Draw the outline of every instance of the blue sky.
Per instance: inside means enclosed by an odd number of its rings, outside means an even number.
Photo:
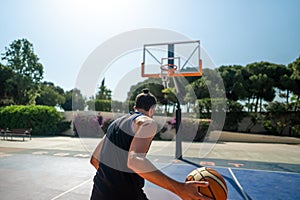
[[[92,0],[0,0],[0,50],[2,54],[6,47],[15,39],[26,38],[33,44],[35,53],[39,56],[40,60],[44,67],[44,81],[50,81],[66,90],[72,89],[81,66],[92,51],[104,42],[112,37],[131,30],[147,28],[169,29],[183,34],[192,39],[201,40],[201,44],[213,60],[216,66],[235,64],[245,65],[257,61],[267,61],[282,64],[288,64],[300,56],[300,0],[213,0],[206,1],[176,0],[138,0],[122,1],[112,0],[106,1]],[[114,78],[108,78],[107,83],[111,90],[118,80]]]

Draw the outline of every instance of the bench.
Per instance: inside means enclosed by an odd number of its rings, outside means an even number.
[[[11,141],[13,138],[14,137],[23,137],[23,141],[25,140],[25,136],[26,137],[30,138],[31,141],[31,133],[32,129],[19,128],[17,129],[10,129],[5,131],[5,137],[8,138],[6,137],[11,137]]]
[[[3,137],[3,140],[5,140],[6,134],[6,129],[2,128],[0,128],[0,137]]]

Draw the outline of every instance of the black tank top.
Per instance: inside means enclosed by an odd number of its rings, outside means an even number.
[[[128,153],[134,134],[132,128],[132,124],[133,120],[142,115],[141,113],[130,113],[114,121],[109,127],[106,134],[106,138],[103,144],[100,156],[100,161],[99,168],[94,179],[95,184],[94,185],[101,193],[112,194],[117,195],[118,194],[124,197],[135,193],[141,191],[144,185],[144,179],[127,167],[127,163]]]

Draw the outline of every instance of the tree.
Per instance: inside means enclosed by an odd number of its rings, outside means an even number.
[[[290,94],[291,87],[292,87],[290,78],[291,74],[291,70],[287,67],[286,66],[281,64],[276,64],[264,62],[266,63],[265,71],[264,73],[268,75],[269,78],[273,80],[273,87],[277,88],[279,92],[278,92],[280,97],[284,97],[286,98],[286,102],[288,103]]]
[[[165,101],[162,91],[165,88],[161,85],[161,81],[162,80],[158,79],[149,78],[142,82],[140,82],[135,85],[131,86],[127,96],[127,100],[131,101],[135,101],[135,97],[140,93],[141,93],[144,88],[148,88],[152,94],[156,97],[159,103],[164,104],[165,104],[166,99]]]
[[[49,82],[43,82],[41,85],[41,91],[39,95],[36,100],[36,104],[38,105],[42,105],[55,106],[61,105],[65,102],[65,98],[63,92],[61,95],[61,90],[63,89],[59,87],[55,87],[53,83]]]
[[[280,96],[286,98],[286,104],[289,104],[290,93],[293,89],[293,80],[291,78],[291,73],[287,73],[289,74],[283,74],[280,78],[280,85],[277,87],[282,90],[287,92],[283,93],[280,93]]]
[[[175,94],[175,88],[164,88],[162,91],[162,92],[164,96],[165,102],[164,106],[165,104],[165,109],[166,113],[170,113],[169,109],[168,111],[169,105],[171,105],[175,106],[177,102],[177,98]],[[173,110],[175,110],[174,107]]]
[[[85,101],[82,94],[80,90],[75,88],[75,89],[68,91],[65,94],[65,104],[64,102],[61,106],[65,111],[78,110],[84,110],[85,106]]]
[[[257,75],[253,75],[249,78],[252,83],[252,87],[251,87],[254,95],[256,99],[255,108],[255,112],[259,111],[258,110],[258,105],[260,109],[261,112],[262,110],[262,100],[271,101],[275,98],[275,91],[273,88],[273,82],[271,79],[270,80],[266,74],[261,74],[261,73]]]
[[[203,70],[203,75],[202,77],[198,77],[195,81],[191,83],[191,87],[192,86],[194,91],[197,98],[198,99],[206,98],[210,98],[211,96],[216,97],[221,95],[219,94],[223,94],[223,92],[220,86],[221,86],[220,82],[222,82],[222,76],[221,78],[217,70],[214,70],[206,68],[204,69]]]
[[[294,103],[293,110],[297,111],[299,107],[300,97],[300,55],[295,61],[288,65],[288,66],[292,71],[291,77],[290,77],[292,82],[293,82],[291,90],[296,97],[293,97]]]
[[[8,88],[8,92],[12,95],[14,103],[17,104],[34,104],[39,90],[39,83],[43,77],[43,67],[39,60],[38,56],[34,52],[33,45],[29,41],[25,39],[20,39],[12,42],[9,46],[5,48],[6,52],[2,54],[2,60],[6,62],[4,66],[12,70],[13,74],[6,82],[11,86]]]
[[[2,106],[9,105],[14,103],[13,101],[13,97],[11,92],[12,88],[12,87],[9,83],[10,78],[14,75],[14,74],[11,69],[8,68],[0,64],[0,100],[0,106]]]
[[[215,70],[209,69],[203,69],[203,78],[205,78],[205,80],[209,93],[210,98],[224,98],[225,94],[225,90],[223,81],[218,69],[213,69]]]
[[[231,66],[221,66],[218,70],[220,73],[224,83],[226,96],[229,100],[231,100],[235,101],[243,99],[247,96],[247,93],[244,88],[246,83],[242,74],[242,69],[243,67],[239,65],[235,65]]]
[[[192,83],[191,85],[194,91],[197,98],[197,99],[208,98],[209,98],[210,94],[209,96],[209,91],[207,85],[208,84],[210,84],[210,81],[207,81],[205,77],[202,77]]]
[[[191,84],[190,84],[186,86],[185,89],[187,91],[185,96],[184,98],[184,102],[186,102],[187,106],[187,113],[189,113],[192,106],[193,107],[194,107],[196,103],[197,99],[195,92]]]
[[[103,79],[101,83],[101,87],[100,85],[99,90],[97,94],[96,95],[96,99],[109,100],[111,100],[111,95],[112,91],[105,86],[105,79]]]
[[[259,107],[261,112],[262,110],[262,100],[268,101],[272,101],[275,97],[274,81],[271,77],[274,75],[270,74],[270,66],[275,65],[267,62],[254,62],[256,63],[249,64],[246,66],[247,74],[248,81],[247,84],[246,82],[249,95],[248,98],[252,97],[255,101],[254,106],[255,104],[255,112],[258,112]]]
[[[291,79],[294,81],[293,90],[292,92],[297,95],[300,96],[300,55],[295,61],[290,64],[289,65],[288,67],[292,70]]]

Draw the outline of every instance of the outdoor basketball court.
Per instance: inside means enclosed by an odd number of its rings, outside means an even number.
[[[235,200],[265,199],[292,200],[300,198],[300,194],[298,187],[300,184],[300,143],[299,139],[295,139],[294,144],[274,143],[219,142],[215,145],[210,154],[203,158],[197,157],[200,144],[192,143],[184,154],[183,160],[174,159],[175,151],[175,141],[171,142],[154,141],[149,153],[149,159],[161,170],[175,179],[180,181],[184,181],[187,174],[194,169],[200,166],[209,166],[221,173],[225,179],[228,189],[228,199]],[[0,189],[1,199],[5,200],[12,199],[43,199],[52,200],[56,199],[65,200],[69,199],[80,200],[89,199],[92,187],[95,171],[89,163],[90,152],[87,151],[89,144],[91,149],[99,140],[87,138],[86,139],[63,137],[55,137],[51,138],[33,138],[33,140],[24,142],[16,141],[0,141],[0,170],[1,178]],[[179,199],[177,196],[146,181],[145,190],[149,199],[157,200],[174,199]],[[236,149],[240,149],[239,153]],[[255,157],[259,159],[252,159]]]
[[[200,143],[190,142],[183,142],[178,139],[174,141],[153,141],[148,157],[157,167],[168,175],[179,181],[184,181],[188,173],[194,169],[203,166],[210,167],[221,173],[225,180],[228,188],[228,200],[259,200],[264,199],[293,200],[300,199],[300,139],[293,138],[293,143],[286,143],[277,138],[276,143],[257,141],[248,143],[246,139],[241,142],[219,140],[219,136]],[[91,193],[95,171],[89,162],[90,154],[98,143],[100,139],[84,138],[55,137],[51,138],[35,138],[31,141],[8,141],[0,140],[0,172],[1,176],[0,189],[1,199],[23,199],[70,200],[68,199],[81,200],[89,199]],[[164,87],[168,87],[171,77],[176,90],[177,103],[176,114],[177,123],[176,132],[180,129],[181,111],[180,105],[185,92],[180,85],[185,85],[184,77],[202,75],[202,60],[200,56],[200,41],[186,41],[188,42],[144,44],[142,68],[142,77],[161,78]],[[173,194],[146,181],[145,191],[149,199],[159,200],[180,199]],[[215,130],[221,130],[225,116],[222,112],[212,113],[212,120],[220,122],[220,127]],[[210,89],[212,97],[224,97],[224,94],[216,94]],[[218,78],[216,84],[220,83]]]
[[[300,182],[300,174],[293,172],[276,171],[268,170],[257,170],[249,169],[241,168],[243,169],[231,167],[231,168],[214,166],[209,166],[218,171],[224,178],[226,182],[228,189],[228,199],[237,200],[271,199],[300,199],[300,193],[298,189]],[[200,165],[189,163],[174,163],[162,169],[164,172],[174,178],[180,181],[184,180],[187,174],[194,169],[201,166]],[[153,199],[179,199],[175,195],[156,186],[150,183],[146,183],[146,190],[150,195],[154,197]]]

